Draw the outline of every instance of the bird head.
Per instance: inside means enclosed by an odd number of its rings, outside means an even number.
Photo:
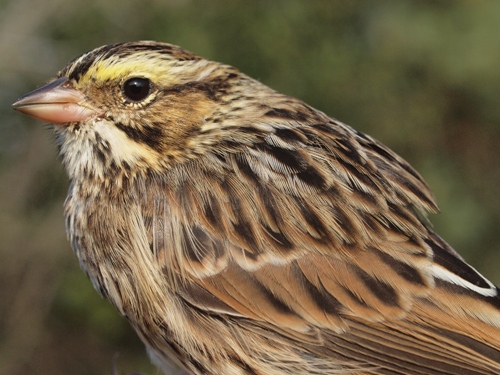
[[[148,173],[160,171],[204,153],[220,136],[219,121],[213,121],[220,103],[240,74],[234,68],[204,59],[173,45],[164,43],[141,41],[101,47],[86,53],[72,61],[48,84],[22,97],[12,105],[15,109],[36,118],[53,123],[62,157],[70,176],[76,178],[91,169],[94,176],[107,176],[115,170]]]

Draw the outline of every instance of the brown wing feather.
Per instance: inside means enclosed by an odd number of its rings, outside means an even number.
[[[174,174],[162,188],[168,203],[149,213],[162,227],[162,231],[151,230],[153,247],[166,266],[165,273],[177,284],[177,291],[192,308],[232,319],[254,331],[279,332],[310,351],[328,352],[327,356],[370,367],[377,374],[492,374],[500,372],[500,313],[498,307],[471,294],[465,297],[441,280],[437,286],[432,270],[434,250],[439,249],[461,262],[454,252],[431,232],[420,218],[419,211],[436,209],[432,196],[422,179],[403,160],[380,144],[340,123],[326,120],[322,123],[284,129],[277,128],[264,136],[256,136],[251,147],[205,156],[203,165],[187,163],[170,172]],[[480,315],[471,310],[480,309],[485,307]]]

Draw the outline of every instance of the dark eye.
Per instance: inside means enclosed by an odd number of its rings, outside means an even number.
[[[123,93],[129,100],[137,102],[142,100],[146,98],[151,92],[152,85],[150,80],[145,78],[132,78],[124,82],[123,88]]]

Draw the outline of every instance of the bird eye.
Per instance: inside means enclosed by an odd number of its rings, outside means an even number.
[[[150,80],[145,78],[131,78],[126,81],[123,85],[123,92],[126,97],[130,100],[136,102],[140,101],[146,98],[151,92],[152,85]]]

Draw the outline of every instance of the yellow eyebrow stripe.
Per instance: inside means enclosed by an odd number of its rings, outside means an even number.
[[[115,58],[109,58],[105,60],[96,61],[81,78],[79,84],[84,86],[94,81],[106,82],[107,81],[121,81],[133,76],[138,76],[151,79],[154,82],[166,81],[171,84],[175,84],[177,80],[175,75],[169,74],[169,66],[164,62],[155,64],[153,59],[149,59],[149,63],[145,64],[145,56],[139,55],[124,60]]]

